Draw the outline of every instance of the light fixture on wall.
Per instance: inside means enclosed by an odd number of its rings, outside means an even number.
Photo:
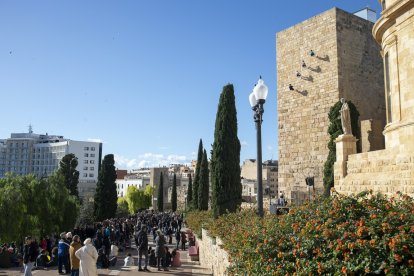
[[[304,68],[308,67],[307,66],[304,60],[302,60],[302,67]]]

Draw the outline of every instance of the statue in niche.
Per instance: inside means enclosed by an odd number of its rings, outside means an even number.
[[[351,120],[350,116],[350,112],[349,107],[345,99],[341,98],[342,107],[341,107],[340,111],[340,115],[342,128],[344,135],[352,135]]]

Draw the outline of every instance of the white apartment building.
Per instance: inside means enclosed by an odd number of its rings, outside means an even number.
[[[67,154],[72,153],[78,158],[79,183],[78,188],[80,197],[88,193],[92,194],[95,192],[102,155],[102,143],[85,141],[77,141],[64,138],[63,136],[43,134],[34,134],[30,129],[28,133],[12,133],[10,138],[0,140],[0,179],[8,172],[18,175],[34,174],[38,177],[46,177],[51,175],[54,171],[58,169],[60,161]]]
[[[123,197],[127,195],[128,188],[131,186],[137,187],[135,188],[143,190],[147,187],[146,186],[150,185],[150,176],[148,175],[128,174],[122,179],[118,179],[116,180],[117,192],[117,196],[119,197]]]

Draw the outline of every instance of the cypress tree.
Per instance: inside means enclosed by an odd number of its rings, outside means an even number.
[[[66,188],[70,191],[70,194],[75,196],[79,199],[78,189],[79,177],[79,171],[76,170],[78,163],[76,156],[72,153],[69,153],[63,157],[59,164],[59,167],[58,172],[62,174],[63,175]]]
[[[99,221],[106,220],[104,219],[114,218],[116,214],[117,204],[116,177],[115,163],[113,154],[109,154],[104,157],[99,173],[98,177],[98,181],[95,195],[94,200],[94,212],[95,218]]]
[[[214,142],[212,146],[211,166],[212,190],[212,206],[214,217],[217,217],[227,212],[235,212],[241,204],[242,196],[242,188],[240,178],[240,142],[237,136],[237,115],[235,103],[234,89],[232,84],[225,85],[221,94],[216,117],[215,125]]]
[[[330,139],[328,143],[328,147],[329,151],[327,159],[324,165],[324,175],[323,179],[324,189],[324,196],[329,196],[331,188],[334,187],[334,164],[336,161],[336,145],[335,140],[338,136],[343,134],[342,126],[340,116],[340,110],[343,104],[339,101],[333,106],[332,106],[328,115],[330,122],[330,124],[328,128],[328,132],[330,136]],[[360,131],[358,122],[359,120],[359,113],[356,108],[356,107],[351,101],[347,101],[350,110],[351,124],[352,132],[355,137],[360,140]],[[360,151],[360,148],[358,144],[358,151]]]
[[[171,198],[172,206],[172,210],[174,213],[177,209],[177,186],[176,179],[176,175],[174,172],[173,180],[172,193]]]
[[[189,181],[187,193],[187,203],[185,203],[189,206],[191,206],[192,202],[193,189],[192,186],[192,177],[190,172],[189,177]]]
[[[164,209],[163,210],[164,205],[163,190],[163,174],[161,171],[160,175],[160,179],[159,183],[158,192],[157,203],[158,211],[162,212]]]
[[[192,201],[194,209],[198,209],[198,201],[199,203],[198,196],[198,189],[200,178],[200,170],[203,154],[203,146],[202,139],[200,139],[198,151],[198,155],[196,167],[195,172],[195,177],[193,185],[193,192]]]
[[[199,199],[198,208],[200,210],[208,210],[209,192],[209,173],[207,155],[206,150],[204,150],[203,156],[200,168],[200,180],[199,184],[198,201]]]

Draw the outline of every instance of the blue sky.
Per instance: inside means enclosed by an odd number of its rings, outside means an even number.
[[[26,132],[31,123],[35,133],[58,134],[76,140],[98,139],[103,141],[104,154],[115,153],[118,168],[132,168],[190,162],[194,157],[201,137],[209,153],[214,136],[214,125],[219,96],[223,86],[228,83],[234,83],[238,116],[239,138],[242,144],[241,160],[256,157],[256,142],[255,129],[248,97],[259,76],[262,76],[269,88],[262,129],[263,145],[263,159],[278,159],[277,122],[276,62],[275,36],[277,32],[336,6],[351,13],[367,6],[380,11],[378,0],[346,0],[326,1],[224,0],[70,1],[33,1],[1,0],[0,8],[0,138],[8,138],[11,132]]]

